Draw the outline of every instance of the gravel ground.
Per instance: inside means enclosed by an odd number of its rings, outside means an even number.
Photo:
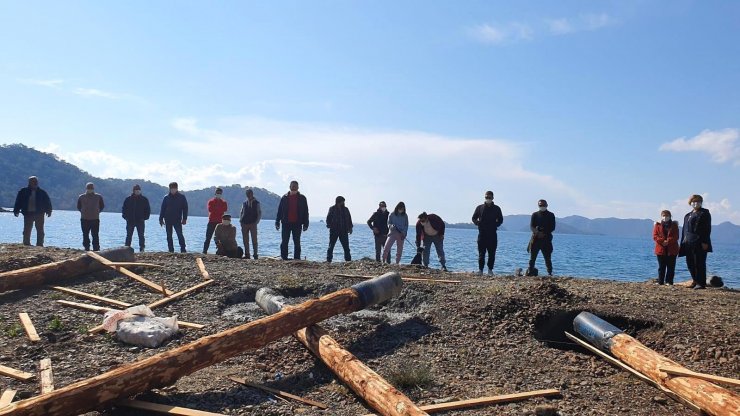
[[[730,377],[740,375],[740,297],[737,290],[717,289],[694,291],[684,288],[577,278],[481,277],[464,273],[446,273],[402,265],[401,274],[463,280],[462,284],[405,283],[400,296],[377,308],[332,318],[322,323],[342,345],[419,404],[549,388],[561,389],[562,397],[449,412],[445,415],[540,414],[585,415],[692,415],[690,410],[578,347],[564,337],[563,330],[572,331],[572,318],[580,311],[588,310],[619,326],[651,348],[695,370]],[[334,274],[379,275],[395,269],[367,260],[330,264],[299,261],[225,259],[211,255],[203,257],[207,268],[216,283],[154,312],[159,316],[177,315],[181,320],[207,325],[203,330],[185,329],[161,348],[149,349],[125,345],[109,335],[89,335],[86,330],[102,322],[102,315],[66,308],[55,301],[61,299],[94,304],[44,287],[0,294],[0,364],[36,374],[39,359],[51,357],[57,388],[264,316],[253,302],[256,289],[269,285],[297,303],[352,285],[360,280],[338,277]],[[370,409],[297,341],[288,336],[265,347],[248,352],[180,379],[176,384],[140,394],[139,399],[231,415],[359,415]],[[163,265],[165,269],[134,269],[138,273],[176,292],[202,282],[193,254],[142,253],[136,260]],[[67,281],[64,286],[136,304],[152,302],[161,296],[115,272],[107,271]],[[78,250],[0,245],[0,272],[59,260],[82,254]],[[330,410],[322,411],[298,403],[279,400],[269,394],[233,383],[225,377],[232,374],[327,404]],[[36,380],[26,383],[0,376],[0,388],[18,389],[17,400],[40,394]],[[43,340],[31,344],[19,327],[18,312],[28,312]],[[88,415],[141,415],[147,412],[108,407]]]

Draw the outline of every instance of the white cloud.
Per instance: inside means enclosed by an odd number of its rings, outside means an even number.
[[[740,142],[737,141],[740,137],[740,129],[734,128],[729,128],[721,130],[705,130],[690,139],[684,137],[678,138],[670,142],[664,143],[658,149],[662,151],[687,152],[700,152],[708,154],[714,162],[718,163],[733,162],[736,166],[740,165]]]
[[[703,207],[708,209],[712,216],[712,223],[717,224],[728,220],[734,224],[740,224],[740,210],[735,209],[728,198],[714,199],[707,193],[702,194],[703,202]],[[688,203],[689,195],[685,196],[687,198],[674,200],[670,205],[662,205],[659,209],[668,209],[672,214],[673,219],[681,223],[685,214],[691,210],[691,208]]]
[[[585,25],[586,30],[595,30],[610,26],[614,24],[615,20],[611,17],[605,13],[600,13],[598,14],[584,14],[580,16],[581,20]]]
[[[481,42],[489,44],[503,44],[509,42],[528,40],[532,39],[534,33],[530,26],[517,22],[512,22],[502,25],[482,24],[469,29],[469,34],[475,39]]]
[[[30,84],[40,86],[52,88],[59,88],[65,81],[61,79],[19,79],[18,81],[22,83]]]
[[[85,97],[92,97],[110,99],[120,99],[125,97],[121,94],[117,94],[92,88],[75,88],[72,92],[73,94]]]
[[[546,21],[549,27],[550,33],[557,35],[567,34],[571,33],[575,31],[575,29],[568,19],[564,18],[557,19],[547,19]]]
[[[615,24],[616,20],[604,12],[597,14],[583,14],[576,18],[566,18],[544,19],[549,31],[552,35],[561,35],[572,34],[578,32],[598,30]]]

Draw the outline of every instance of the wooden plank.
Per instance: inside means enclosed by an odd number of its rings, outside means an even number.
[[[143,410],[172,415],[189,416],[225,416],[222,414],[203,411],[176,406],[158,404],[139,400],[119,400],[114,405],[136,409]]]
[[[463,283],[459,280],[452,280],[438,279],[415,277],[405,277],[401,276],[403,281],[413,281],[435,283],[454,283],[452,284]],[[374,278],[375,276],[362,275],[340,274],[336,274],[333,276],[347,278],[370,279]]]
[[[11,405],[10,404],[14,398],[17,391],[12,389],[6,389],[2,394],[0,397],[0,408],[7,407],[5,406]]]
[[[734,386],[740,386],[740,380],[731,378],[718,376],[704,373],[695,372],[681,367],[669,366],[660,366],[659,370],[664,372],[670,375],[690,377],[701,379]]]
[[[211,279],[209,274],[205,267],[204,263],[202,259],[203,258],[197,257],[196,260],[197,265],[205,281],[206,280],[207,281]]]
[[[103,314],[107,312],[112,309],[112,308],[86,304],[61,300],[58,300],[57,303],[66,306],[82,310],[96,313]],[[187,322],[177,320],[178,326],[185,328],[197,329],[201,329],[205,327],[205,325]],[[93,328],[88,331],[90,333],[98,333],[104,330],[101,324]]]
[[[94,300],[104,303],[123,308],[127,308],[133,305],[132,304],[105,297],[95,295],[69,288],[57,286],[50,287],[55,290],[59,291],[76,296],[87,299]]]
[[[40,338],[29,316],[26,312],[20,312],[19,316],[21,323],[28,337],[31,342],[39,342]]]
[[[202,282],[194,286],[179,292],[172,294],[169,296],[158,300],[149,304],[148,305],[150,309],[154,309],[162,306],[186,295],[202,288],[215,282],[214,280],[207,280],[209,281]]]
[[[137,266],[155,268],[163,268],[166,266],[155,264],[150,263],[128,262],[110,262],[110,265],[114,266],[129,267],[135,267]]]
[[[237,383],[247,386],[259,389],[270,393],[275,395],[279,397],[290,399],[319,408],[323,410],[327,409],[328,406],[322,403],[308,399],[266,386],[246,380],[247,379],[231,376],[226,377]]]
[[[164,292],[168,295],[172,295],[172,292],[155,283],[132,272],[124,267],[117,266],[111,261],[107,259],[92,251],[85,252],[90,257],[98,261],[102,264],[110,268],[115,270],[124,275],[130,278],[143,284],[153,290],[157,292]]]
[[[14,369],[6,366],[0,365],[0,375],[10,377],[22,381],[27,381],[33,378],[34,374],[29,373]]]
[[[51,359],[45,358],[40,361],[39,368],[39,372],[40,388],[41,394],[52,392],[54,389],[52,366]]]

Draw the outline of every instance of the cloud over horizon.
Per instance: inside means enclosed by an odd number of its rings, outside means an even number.
[[[472,27],[467,30],[470,37],[484,44],[499,45],[514,43],[521,41],[531,41],[539,34],[558,36],[587,31],[594,31],[614,25],[617,20],[606,13],[585,13],[575,17],[566,17],[543,19],[533,22],[524,22],[514,21],[499,24],[489,23],[480,24]]]
[[[660,151],[687,152],[697,152],[704,153],[710,156],[715,163],[722,163],[731,162],[736,166],[740,166],[740,129],[736,128],[728,128],[720,130],[705,130],[690,139],[683,137],[662,144],[659,148]]]

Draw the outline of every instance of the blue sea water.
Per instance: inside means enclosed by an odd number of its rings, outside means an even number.
[[[657,261],[653,255],[652,229],[646,231],[643,239],[606,236],[555,234],[553,243],[555,248],[553,259],[555,275],[599,278],[626,281],[644,281],[657,276]],[[448,268],[452,271],[477,271],[477,229],[447,229],[444,243]],[[526,268],[528,260],[526,249],[530,233],[500,231],[494,272],[498,274],[512,274],[517,267]],[[55,211],[51,218],[46,219],[46,245],[82,249],[79,213],[75,211]],[[721,276],[729,287],[740,288],[740,244],[714,244],[714,252],[708,256],[708,274]],[[328,242],[328,231],[323,223],[313,221],[302,237],[302,256],[309,260],[325,261]],[[101,249],[123,246],[125,237],[125,222],[118,213],[101,213]],[[353,259],[374,258],[373,232],[364,224],[356,224],[349,241]],[[259,226],[259,255],[264,256],[279,256],[280,233],[274,229],[274,220],[263,220]],[[188,252],[202,252],[207,221],[206,217],[190,217],[184,230]],[[0,216],[0,243],[21,243],[23,220],[3,212]],[[146,225],[146,251],[167,251],[165,233],[154,216]],[[678,258],[675,281],[679,282],[690,279],[684,259]],[[413,234],[405,245],[402,263],[409,263],[414,255]],[[335,262],[342,259],[341,245],[337,244],[334,257]],[[430,266],[439,267],[436,255],[432,249]],[[544,272],[545,268],[541,255],[536,266]],[[138,241],[135,233],[132,247],[138,248]],[[215,246],[211,243],[210,253],[215,253]],[[32,235],[32,243],[35,243],[35,230]],[[292,254],[292,241],[289,246]]]

